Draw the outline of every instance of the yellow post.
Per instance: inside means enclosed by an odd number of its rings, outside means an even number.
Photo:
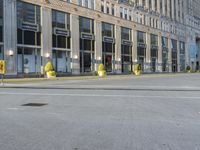
[[[3,83],[3,79],[6,72],[6,62],[4,60],[0,60],[0,67],[1,81],[1,85],[5,85]]]

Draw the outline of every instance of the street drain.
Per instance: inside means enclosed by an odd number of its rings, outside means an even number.
[[[49,104],[46,103],[26,103],[28,104],[24,104],[20,106],[28,106],[35,107],[39,107],[44,106]]]

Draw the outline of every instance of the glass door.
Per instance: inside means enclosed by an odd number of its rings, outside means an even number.
[[[151,58],[151,71],[154,72],[156,71],[156,64],[157,58],[153,58],[155,57]]]
[[[142,71],[144,71],[144,57],[139,56],[138,58],[138,62],[141,66]]]

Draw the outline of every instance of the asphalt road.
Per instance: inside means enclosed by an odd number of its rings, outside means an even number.
[[[175,74],[173,75],[155,75],[136,77],[129,76],[120,78],[114,78],[83,80],[51,81],[17,84],[6,84],[4,88],[0,88],[0,150],[200,150],[200,74]],[[26,106],[21,106],[28,103],[42,103],[47,105],[38,107]]]

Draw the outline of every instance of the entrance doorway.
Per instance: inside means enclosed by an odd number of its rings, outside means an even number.
[[[151,70],[152,72],[156,72],[156,66],[157,58],[153,57],[151,59]]]
[[[93,63],[94,56],[93,53],[87,52],[89,53],[85,52],[80,52],[80,69],[82,73],[87,72],[92,72],[94,68]]]
[[[144,71],[144,57],[139,56],[138,58],[138,62],[141,66],[142,71]]]
[[[103,61],[105,62],[103,62],[105,66],[106,71],[108,72],[112,72],[112,62],[113,58],[111,54],[107,54],[103,55]]]

